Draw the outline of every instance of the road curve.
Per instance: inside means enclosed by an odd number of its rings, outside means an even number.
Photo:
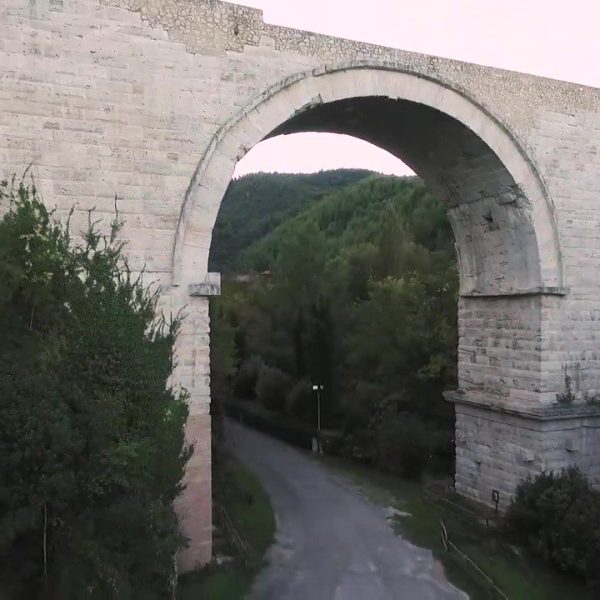
[[[229,421],[226,425],[227,440],[232,451],[259,479],[269,495],[276,515],[277,525],[276,540],[267,555],[268,564],[258,576],[250,596],[254,600],[413,600],[466,599],[466,595],[451,585],[445,578],[442,569],[429,550],[418,548],[394,534],[387,520],[385,510],[364,499],[355,488],[332,474],[323,466],[306,455],[278,441]]]

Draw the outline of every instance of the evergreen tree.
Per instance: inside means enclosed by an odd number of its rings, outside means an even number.
[[[168,322],[156,316],[157,298],[128,270],[117,235],[120,226],[115,219],[108,236],[100,235],[91,223],[80,246],[71,244],[68,226],[55,224],[32,186],[2,183],[0,198],[6,211],[0,223],[0,466],[0,577],[7,598],[59,598],[63,600],[93,598],[167,598],[174,576],[174,553],[186,542],[178,532],[173,505],[190,451],[184,447],[183,426],[187,417],[186,397],[167,386],[172,367],[172,347],[180,320]]]

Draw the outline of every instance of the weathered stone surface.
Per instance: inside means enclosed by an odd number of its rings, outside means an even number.
[[[221,282],[220,273],[207,273],[204,281],[199,283],[190,284],[188,289],[190,296],[211,296],[220,295],[221,289]]]
[[[211,424],[209,415],[191,415],[186,426],[186,442],[194,445],[194,452],[187,465],[185,478],[183,483],[186,487],[184,492],[176,501],[175,506],[182,530],[190,542],[188,549],[179,556],[178,565],[180,571],[185,572],[209,561],[211,557],[212,529],[211,482]]]
[[[490,408],[455,397],[456,411],[456,488],[459,492],[488,504],[492,504],[492,490],[500,491],[499,510],[507,508],[513,496],[517,483],[529,475],[535,475],[543,470],[556,471],[576,463],[595,481],[600,481],[600,462],[597,457],[600,450],[600,409],[588,406],[535,408],[528,411],[505,409],[501,407]]]
[[[62,216],[76,205],[70,226],[75,233],[86,226],[87,210],[95,206],[98,217],[110,221],[117,193],[131,266],[161,288],[161,310],[187,314],[178,343],[174,382],[190,390],[189,438],[198,444],[185,492],[178,504],[182,527],[192,542],[179,559],[185,570],[210,557],[210,394],[208,297],[218,286],[206,273],[212,228],[236,162],[255,144],[272,134],[308,130],[348,133],[380,145],[409,163],[447,203],[457,242],[461,278],[459,364],[460,401],[457,405],[457,488],[465,493],[489,502],[491,489],[501,490],[503,500],[509,498],[519,477],[538,470],[577,463],[600,482],[598,417],[580,414],[585,395],[600,389],[600,161],[600,93],[597,89],[264,24],[260,11],[213,0],[0,0],[0,177],[21,173],[30,162],[39,189]],[[572,418],[540,416],[566,390],[568,381],[577,401]]]

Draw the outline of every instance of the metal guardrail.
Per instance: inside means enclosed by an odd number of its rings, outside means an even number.
[[[226,509],[220,504],[218,508],[223,525],[228,532],[229,538],[232,542],[245,567],[248,567],[248,556],[249,554],[247,546],[242,537],[235,527]]]
[[[495,591],[498,596],[504,600],[510,600],[508,596],[504,593],[487,573],[480,567],[464,552],[450,540],[446,527],[443,521],[441,521],[441,536],[444,547],[447,552],[453,551],[460,556],[462,560],[476,571],[488,584]]]
[[[497,515],[492,513],[485,515],[456,502],[454,502],[449,498],[433,491],[433,486],[440,484],[440,481],[434,481],[425,485],[423,489],[425,497],[429,502],[444,508],[447,508],[453,512],[453,514],[470,522],[477,522],[483,524],[487,527],[491,527],[497,520]]]
[[[490,515],[485,517],[473,510],[433,491],[433,487],[441,483],[437,480],[424,486],[424,496],[427,501],[441,508],[448,509],[457,517],[462,519],[469,523],[485,523],[485,527],[490,527],[490,521],[496,519]],[[447,528],[443,520],[440,521],[441,529],[440,534],[443,546],[446,552],[454,552],[458,557],[489,585],[498,598],[505,600],[510,600],[506,594],[486,572],[470,557],[450,539]]]

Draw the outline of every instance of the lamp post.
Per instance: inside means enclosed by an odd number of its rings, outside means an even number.
[[[324,385],[320,384],[313,384],[312,388],[317,394],[317,438],[318,450],[320,454],[322,452],[321,445],[321,393],[324,389]]]

